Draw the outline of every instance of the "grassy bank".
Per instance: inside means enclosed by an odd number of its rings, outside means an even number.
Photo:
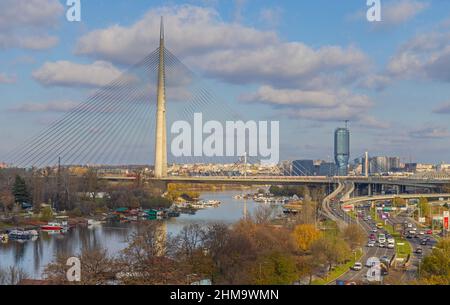
[[[358,250],[356,256],[356,261],[354,255],[353,257],[350,261],[345,264],[340,265],[335,267],[331,272],[329,272],[327,277],[322,279],[317,279],[313,281],[312,280],[312,285],[327,285],[327,284],[336,280],[344,274],[349,271],[349,270],[354,264],[360,260],[363,254],[362,250]]]

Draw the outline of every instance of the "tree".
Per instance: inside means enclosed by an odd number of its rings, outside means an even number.
[[[427,284],[450,285],[450,237],[442,240],[437,244],[436,248],[432,250],[431,254],[425,257],[422,264],[420,277],[422,282]]]
[[[313,283],[312,282],[313,275],[317,273],[321,267],[321,262],[317,258],[312,255],[304,255],[306,256],[301,256],[297,258],[297,269],[299,274],[299,278],[307,276],[309,279],[309,284]]]
[[[328,265],[328,270],[332,269],[334,265],[344,263],[349,260],[351,253],[349,245],[341,238],[337,236],[324,236],[313,244],[311,248],[312,254],[315,257],[320,261]]]
[[[313,243],[319,239],[322,235],[320,231],[316,229],[314,225],[308,224],[301,224],[296,226],[293,232],[293,237],[299,249],[303,251],[308,251]]]
[[[406,206],[406,200],[402,198],[398,197],[396,197],[393,199],[393,203],[394,207],[402,207]]]
[[[91,249],[93,250],[84,249],[79,256],[81,265],[81,281],[73,284],[80,285],[107,285],[114,279],[119,270],[116,262],[113,258],[109,257],[105,249]],[[44,278],[53,284],[68,284],[66,273],[69,267],[66,264],[67,260],[70,256],[60,255],[56,257],[56,261],[46,266],[44,273]]]
[[[344,233],[344,238],[352,250],[354,250],[359,247],[362,246],[366,239],[366,235],[359,225],[355,224],[350,224],[345,228]]]
[[[298,213],[298,214],[295,219],[295,223],[298,224],[315,224],[316,222],[317,210],[317,203],[314,201],[308,200],[304,200],[301,205],[301,213]]]
[[[295,261],[291,255],[287,254],[276,251],[267,255],[260,257],[253,265],[251,273],[253,277],[252,284],[261,285],[289,285],[298,279],[298,272]]]
[[[10,210],[11,210],[14,204],[14,201],[15,199],[12,193],[8,190],[4,190],[0,192],[0,205],[2,206],[4,214],[5,213],[6,213]]]
[[[12,188],[12,192],[15,198],[15,202],[20,203],[29,203],[31,199],[29,191],[25,181],[21,176],[17,175],[15,179],[15,181]]]
[[[181,284],[186,284],[186,273],[179,262],[169,257],[168,254],[175,252],[171,247],[174,245],[173,241],[165,235],[164,225],[156,222],[151,222],[139,228],[138,232],[133,234],[127,248],[122,251],[117,263],[122,273],[119,277],[120,281],[124,284],[150,284],[154,285]]]
[[[53,211],[51,207],[48,206],[41,210],[40,220],[46,222],[50,221],[53,217]]]
[[[422,196],[419,200],[418,207],[421,217],[425,217],[429,215],[431,210],[431,208],[429,204],[427,199],[423,197]]]
[[[268,224],[272,221],[274,214],[272,207],[264,205],[259,205],[255,210],[252,216],[253,221],[257,224]]]
[[[16,285],[22,281],[24,279],[28,277],[28,275],[23,269],[13,266],[12,266],[7,269],[1,269],[0,267],[0,285]]]

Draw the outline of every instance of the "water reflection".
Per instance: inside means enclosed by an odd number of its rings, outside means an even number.
[[[116,255],[118,252],[126,247],[128,238],[132,233],[136,231],[136,225],[130,224],[122,224],[116,223],[91,228],[85,227],[78,227],[62,235],[50,235],[41,231],[39,239],[22,243],[13,241],[6,244],[0,244],[0,268],[6,268],[13,265],[24,269],[31,278],[40,278],[44,268],[47,264],[54,260],[56,256],[61,255],[78,256],[83,249],[105,248],[110,255]],[[169,234],[174,235],[178,233],[184,226],[194,223],[206,224],[216,222],[233,223],[241,219],[247,214],[253,212],[257,205],[252,201],[235,200],[234,195],[241,193],[234,191],[227,191],[225,192],[214,192],[202,194],[202,198],[207,200],[212,199],[221,201],[222,205],[217,208],[206,209],[198,211],[195,215],[190,215],[182,214],[180,217],[171,219],[167,221],[167,230]]]

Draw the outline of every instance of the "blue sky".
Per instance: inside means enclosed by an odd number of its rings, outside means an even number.
[[[65,19],[66,1],[50,0],[2,0],[0,4],[0,138],[0,155],[41,129],[83,100],[98,87],[110,81],[128,66],[157,47],[159,16],[163,14],[166,20],[167,47],[193,70],[213,83],[212,89],[234,108],[253,115],[247,119],[276,119],[281,121],[281,159],[307,158],[328,159],[332,154],[332,132],[345,118],[350,120],[352,158],[358,158],[366,149],[373,155],[399,155],[403,161],[433,162],[450,161],[448,155],[450,135],[448,120],[450,113],[450,1],[436,0],[382,0],[382,23],[369,23],[365,17],[367,8],[365,0],[328,1],[208,0],[177,1],[123,0],[82,1],[82,21],[70,23]]]

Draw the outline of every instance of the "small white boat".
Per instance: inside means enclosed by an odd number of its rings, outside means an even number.
[[[33,236],[33,234],[29,232],[31,231],[17,230],[13,230],[8,233],[8,235],[9,239],[18,240],[28,240],[32,238]]]
[[[90,219],[88,221],[88,226],[100,226],[103,222],[101,221]]]

